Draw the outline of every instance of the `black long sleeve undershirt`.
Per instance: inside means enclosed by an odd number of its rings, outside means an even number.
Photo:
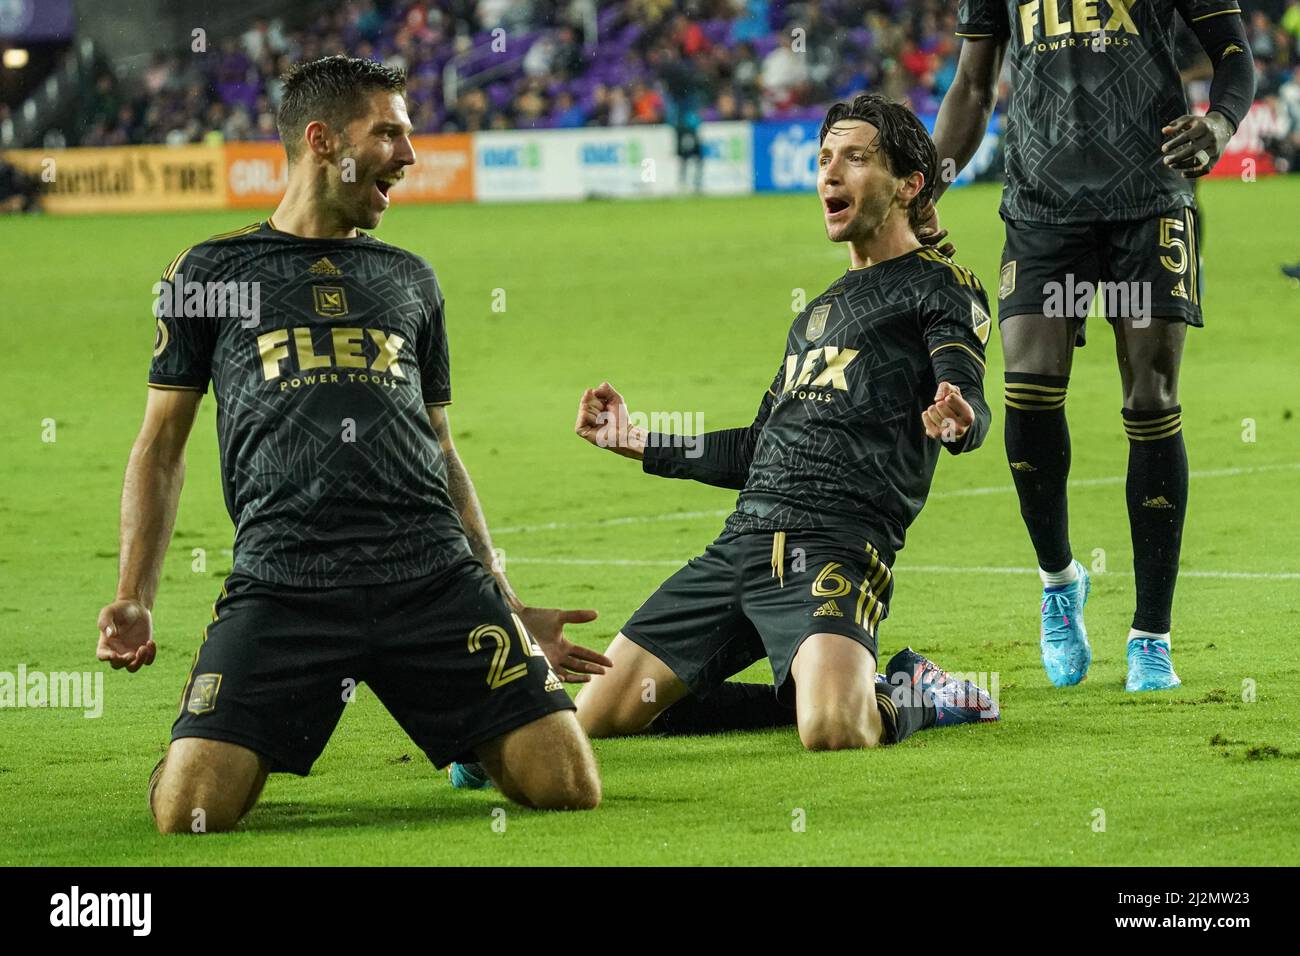
[[[688,449],[670,435],[652,433],[648,435],[643,455],[643,469],[646,473],[671,478],[691,479],[719,487],[741,490],[746,483],[759,435],[770,413],[774,400],[773,393],[769,390],[762,401],[754,422],[748,428],[733,428],[706,433],[698,438],[696,457],[688,457]]]
[[[1251,108],[1256,88],[1254,63],[1242,16],[1234,13],[1209,17],[1189,24],[1211,61],[1214,71],[1209,94],[1209,110],[1219,112],[1227,118],[1235,131]]]
[[[987,434],[991,421],[991,413],[983,394],[983,367],[964,349],[949,348],[940,350],[931,357],[936,381],[949,383],[960,389],[962,396],[971,407],[975,420],[960,440],[952,442],[942,442],[943,447],[952,454],[968,452],[979,448]]]

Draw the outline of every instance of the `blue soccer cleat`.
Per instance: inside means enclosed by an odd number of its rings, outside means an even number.
[[[908,647],[897,653],[888,663],[887,670],[894,684],[909,683],[913,690],[921,693],[934,705],[936,713],[935,727],[961,724],[998,721],[1000,714],[998,705],[988,693],[969,681],[956,678],[928,659]],[[899,674],[906,675],[906,680],[899,678]]]
[[[1078,577],[1076,581],[1066,585],[1044,587],[1041,609],[1040,649],[1043,666],[1053,685],[1059,687],[1076,685],[1085,678],[1092,659],[1092,654],[1083,617],[1083,609],[1090,592],[1090,578],[1084,566],[1075,560]]]
[[[448,774],[452,787],[458,789],[482,789],[491,787],[492,783],[484,768],[478,763],[468,763],[452,762],[448,768]]]
[[[1133,692],[1180,688],[1181,682],[1172,666],[1169,642],[1160,639],[1136,638],[1128,641],[1127,649],[1128,671],[1126,690]]]

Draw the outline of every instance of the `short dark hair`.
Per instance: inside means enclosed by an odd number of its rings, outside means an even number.
[[[823,142],[829,130],[837,123],[847,120],[859,120],[870,124],[878,130],[874,148],[883,153],[885,162],[892,175],[903,179],[916,171],[923,173],[924,185],[908,206],[909,220],[914,228],[919,225],[919,213],[931,201],[937,176],[938,159],[935,145],[927,130],[915,114],[904,105],[893,102],[878,94],[867,93],[856,96],[851,103],[837,102],[830,108],[820,129],[819,144]]]
[[[365,97],[378,90],[400,93],[405,92],[406,78],[403,70],[390,68],[372,60],[337,55],[295,65],[282,77],[283,91],[277,118],[278,131],[290,160],[297,159],[304,130],[309,123],[318,120],[326,121],[333,128],[340,129],[363,112]]]

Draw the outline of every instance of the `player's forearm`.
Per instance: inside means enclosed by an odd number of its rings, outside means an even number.
[[[945,95],[937,117],[934,137],[940,172],[934,195],[936,201],[948,187],[957,174],[968,164],[983,140],[997,100],[996,76],[990,81],[959,72],[953,84]]]
[[[177,457],[143,436],[133,447],[125,474],[120,513],[120,548],[117,598],[137,600],[151,609],[158,590],[164,558],[173,531],[185,469],[183,457]]]
[[[643,469],[646,473],[665,477],[695,480],[709,485],[740,490],[747,481],[757,437],[752,428],[736,428],[706,433],[697,437],[689,444],[672,435],[652,434],[648,437],[642,456]]]
[[[979,386],[969,385],[963,389],[963,396],[970,406],[974,415],[973,422],[961,439],[945,445],[951,453],[958,454],[973,451],[981,446],[988,432],[991,422],[991,412]]]
[[[1209,95],[1209,112],[1219,112],[1229,123],[1232,131],[1236,130],[1249,111],[1254,99],[1256,80],[1252,53],[1241,17],[1235,14],[1207,18],[1191,25],[1193,30],[1214,66]]]
[[[949,383],[959,389],[963,398],[972,409],[973,421],[961,438],[954,441],[943,441],[944,448],[954,455],[978,449],[987,435],[991,422],[991,412],[983,393],[983,367],[964,349],[944,349],[936,354],[932,360],[936,381]]]
[[[467,539],[474,557],[491,573],[512,609],[517,610],[523,605],[516,595],[497,559],[484,514],[471,479],[463,463],[456,454],[447,454],[448,493],[458,513]]]

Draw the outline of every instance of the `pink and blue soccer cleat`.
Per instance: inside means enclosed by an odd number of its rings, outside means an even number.
[[[1132,692],[1173,689],[1182,685],[1172,666],[1169,642],[1159,639],[1135,638],[1129,640],[1127,649],[1128,671],[1126,690]]]
[[[1059,687],[1076,685],[1085,678],[1092,659],[1092,654],[1083,617],[1083,609],[1090,592],[1090,578],[1084,566],[1075,560],[1078,578],[1070,584],[1044,587],[1041,609],[1040,649],[1043,666],[1053,685]]]

